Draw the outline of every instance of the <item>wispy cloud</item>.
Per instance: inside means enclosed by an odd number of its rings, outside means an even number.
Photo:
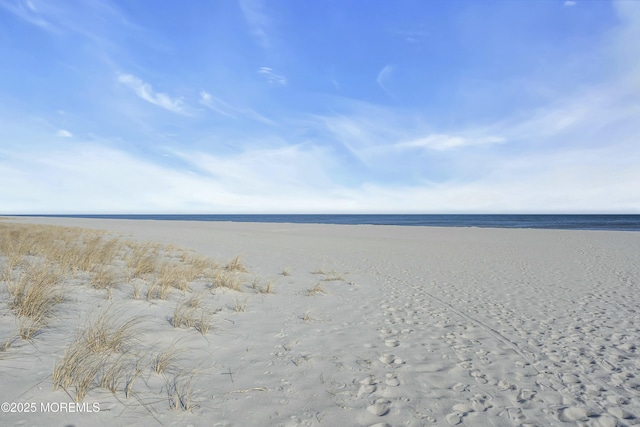
[[[376,80],[377,83],[384,92],[386,92],[389,96],[394,97],[393,93],[389,89],[387,85],[393,71],[394,71],[395,65],[389,64],[384,67],[381,70],[378,74]]]
[[[251,29],[251,31],[257,39],[260,45],[264,48],[269,48],[271,45],[268,35],[268,30],[270,23],[269,18],[267,14],[264,0],[239,0],[239,5],[245,19]]]
[[[284,76],[274,73],[272,69],[268,67],[261,67],[258,69],[258,73],[266,78],[266,79],[270,84],[286,86],[287,84],[287,80]]]
[[[245,117],[257,121],[270,125],[274,125],[276,123],[251,109],[234,106],[226,102],[219,98],[213,96],[209,93],[205,91],[201,91],[199,100],[200,104],[217,113],[230,118],[237,119],[241,117]]]
[[[1,7],[10,12],[27,23],[34,25],[50,32],[58,32],[57,28],[51,23],[32,1],[4,1],[0,1],[0,7]]]
[[[118,77],[118,81],[132,89],[137,96],[148,102],[175,113],[186,115],[188,114],[187,108],[181,98],[172,98],[168,95],[164,93],[155,92],[151,85],[136,77],[130,74],[120,74]]]
[[[205,91],[200,92],[200,104],[218,113],[231,118],[237,118],[235,109],[225,102],[213,96]]]
[[[70,132],[64,129],[59,129],[56,133],[57,136],[62,137],[70,138],[74,135]]]
[[[112,146],[70,142],[60,147],[39,147],[38,153],[9,151],[0,147],[0,180],[20,183],[15,186],[4,186],[0,191],[6,213],[53,213],[194,212],[256,212],[256,205],[260,212],[515,212],[638,211],[637,184],[640,180],[637,154],[620,158],[617,147],[606,147],[600,150],[577,149],[560,153],[541,153],[524,158],[502,157],[493,161],[491,173],[471,181],[452,180],[394,185],[364,182],[348,187],[338,180],[336,159],[328,150],[310,145],[303,145],[246,151],[230,156],[189,151],[173,152],[195,169],[171,167],[118,150]],[[60,194],[75,195],[61,201]]]
[[[398,148],[419,148],[443,151],[466,147],[481,146],[485,146],[503,143],[505,142],[505,138],[496,136],[489,136],[473,138],[443,134],[434,134],[407,142],[403,142],[395,145]]]
[[[567,0],[563,3],[565,4],[563,5],[568,7],[577,5],[577,2],[572,0]]]
[[[22,20],[32,25],[36,26],[53,34],[75,33],[84,36],[102,48],[113,47],[113,39],[128,30],[128,31],[141,29],[131,23],[122,10],[107,0],[75,3],[71,4],[67,2],[55,2],[44,0],[0,0],[0,6]]]

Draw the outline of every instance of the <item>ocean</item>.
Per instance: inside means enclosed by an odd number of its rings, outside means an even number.
[[[380,225],[415,226],[460,227],[518,228],[631,231],[640,231],[640,215],[630,214],[537,214],[533,215],[517,214],[346,214],[239,214],[235,215],[219,214],[140,214],[104,215],[100,214],[84,215],[23,215],[33,216],[120,219],[153,220],[209,221],[284,223],[344,224],[359,225],[365,224]]]

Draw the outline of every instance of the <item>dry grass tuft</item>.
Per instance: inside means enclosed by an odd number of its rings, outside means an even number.
[[[164,373],[176,360],[181,352],[181,350],[177,348],[177,342],[173,342],[167,349],[157,354],[153,360],[152,365],[152,370],[158,374]]]
[[[99,382],[100,387],[105,388],[115,394],[121,381],[123,380],[123,375],[130,361],[128,355],[124,354],[117,354],[105,358],[98,376],[100,377]]]
[[[142,289],[142,284],[140,283],[135,283],[133,286],[133,290],[132,295],[135,300],[139,300],[141,295]]]
[[[11,254],[7,255],[7,259],[2,271],[2,275],[0,276],[0,280],[8,282],[13,280],[13,270],[19,267],[23,264],[23,256],[20,254]]]
[[[176,328],[189,328],[193,327],[204,336],[209,330],[211,326],[211,315],[203,309],[199,310],[191,305],[190,306],[190,300],[177,305],[174,311],[174,315],[170,320],[171,325]]]
[[[185,301],[185,305],[189,307],[197,308],[200,307],[202,301],[206,294],[203,292],[201,292],[196,295],[191,297]]]
[[[193,401],[193,381],[196,374],[195,372],[187,377],[183,375],[175,375],[171,380],[167,379],[167,390],[169,401],[169,407],[173,410],[179,410],[190,411],[196,408],[197,406]]]
[[[117,313],[112,312],[109,307],[93,320],[81,334],[81,341],[91,352],[119,352],[128,349],[138,332],[133,327],[140,322],[140,317],[135,317],[131,318],[121,323],[117,321],[116,317]]]
[[[241,291],[241,278],[237,273],[219,270],[215,272],[213,279],[213,287],[218,288],[222,287],[237,291]]]
[[[197,272],[191,269],[187,266],[173,263],[166,263],[161,266],[160,271],[156,279],[160,287],[165,288],[175,288],[184,291],[188,291],[188,283],[197,277]]]
[[[247,272],[247,270],[243,263],[240,261],[240,257],[239,255],[235,257],[225,266],[225,270],[229,271],[240,272]]]
[[[52,314],[55,305],[63,301],[64,297],[62,290],[59,286],[60,279],[60,275],[55,266],[48,264],[37,264],[29,267],[19,278],[15,278],[7,283],[7,290],[9,294],[9,306],[17,316],[25,316],[35,320],[43,321]]]
[[[161,299],[163,300],[167,298],[170,288],[168,287],[161,288],[158,282],[154,282],[147,290],[146,296],[146,300],[149,301],[153,299]]]
[[[131,364],[130,368],[125,371],[124,379],[125,383],[124,392],[126,398],[128,399],[131,395],[133,386],[137,378],[141,375],[142,371],[142,367],[140,363],[140,359],[138,357],[132,365]]]
[[[5,340],[4,344],[0,345],[0,359],[2,359],[2,352],[7,351],[20,337],[16,335],[11,336]]]
[[[18,337],[23,340],[31,340],[41,332],[44,324],[44,320],[39,318],[20,317],[18,320]]]
[[[91,284],[96,289],[104,289],[111,288],[115,285],[116,281],[116,275],[113,269],[106,266],[102,265],[97,267],[95,272],[93,276]]]
[[[247,308],[247,302],[246,298],[242,303],[237,297],[234,301],[234,304],[232,308],[235,312],[246,312]]]
[[[312,316],[310,312],[311,311],[307,311],[299,318],[304,321],[310,321],[315,320]]]
[[[259,292],[263,294],[271,294],[275,293],[273,288],[276,281],[274,280],[268,280],[264,287],[260,288],[258,288]]]
[[[327,291],[323,288],[321,283],[317,283],[314,287],[307,290],[307,295],[309,296],[322,295],[327,294]]]
[[[52,377],[54,389],[62,388],[68,391],[71,387],[75,387],[75,401],[81,402],[93,385],[94,381],[96,377],[103,367],[103,363],[106,356],[103,354],[93,352],[83,341],[76,341],[67,348],[61,360],[54,369]]]
[[[181,259],[182,263],[187,269],[189,276],[190,281],[197,279],[195,278],[204,277],[208,271],[216,270],[220,268],[217,263],[209,259],[193,253],[186,252],[181,255]]]
[[[131,318],[119,324],[116,318],[116,314],[108,308],[89,323],[86,329],[79,334],[75,342],[68,346],[60,362],[55,366],[52,377],[54,389],[61,388],[69,390],[72,386],[75,390],[75,398],[77,402],[81,402],[91,388],[98,386],[106,388],[114,393],[121,381],[125,380],[125,395],[129,395],[126,387],[130,387],[139,373],[135,373],[139,366],[138,358],[127,353],[132,341],[137,333],[132,326],[139,322],[139,318]]]
[[[158,266],[158,247],[150,244],[139,244],[129,243],[131,251],[127,259],[127,266],[131,271],[131,278],[140,278],[151,273],[155,272]]]
[[[196,317],[195,315],[196,309],[187,305],[183,303],[177,305],[174,311],[174,315],[170,320],[171,325],[175,328],[187,327],[185,328],[195,327],[196,321]]]

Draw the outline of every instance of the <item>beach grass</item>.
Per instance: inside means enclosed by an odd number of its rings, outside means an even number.
[[[16,330],[3,332],[6,338],[1,349],[4,358],[10,352],[20,352],[21,345],[14,349],[16,341],[37,341],[40,334],[50,329],[60,339],[65,334],[67,342],[55,356],[51,378],[54,390],[63,389],[78,402],[82,402],[96,389],[107,390],[115,395],[120,393],[127,399],[136,393],[135,388],[148,389],[148,384],[142,380],[145,369],[161,375],[171,371],[178,373],[167,380],[164,389],[169,398],[169,408],[192,411],[195,379],[188,367],[178,365],[178,356],[189,349],[178,346],[178,339],[163,351],[153,354],[144,338],[145,317],[125,308],[127,299],[144,310],[158,304],[168,303],[167,299],[177,300],[170,324],[179,329],[192,328],[204,336],[211,330],[214,311],[210,309],[213,293],[206,290],[219,288],[240,291],[244,280],[242,276],[247,270],[238,255],[224,265],[191,251],[149,242],[126,240],[99,231],[76,228],[6,223],[0,225],[0,291],[5,295],[4,304],[15,320]],[[73,304],[78,297],[102,302],[99,309]],[[246,310],[246,301],[237,305],[234,311]],[[64,323],[73,318],[80,328]],[[269,282],[263,290],[267,293],[272,292]],[[106,289],[108,302],[101,295]],[[119,292],[128,287],[130,292]]]
[[[322,285],[323,284],[319,282],[313,287],[307,290],[307,295],[310,296],[323,295],[327,294],[327,292]]]

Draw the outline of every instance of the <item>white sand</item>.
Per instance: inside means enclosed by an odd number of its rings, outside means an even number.
[[[170,410],[160,377],[146,370],[134,400],[96,387],[84,400],[101,404],[99,413],[0,414],[0,425],[316,426],[409,426],[438,425],[499,426],[556,425],[619,426],[640,424],[640,309],[640,233],[617,232],[235,223],[32,218],[15,221],[105,229],[140,239],[180,245],[224,261],[241,253],[253,276],[278,279],[274,294],[228,292],[209,296],[223,310],[214,316],[214,328],[204,336],[192,329],[173,329],[166,320],[176,301],[128,301],[122,305],[130,314],[147,316],[141,347],[166,345],[178,338],[186,350],[178,363],[186,369],[197,368],[192,397],[198,407],[190,411]],[[8,349],[9,357],[0,358],[0,402],[72,402],[64,391],[51,391],[51,371],[65,344],[58,341],[65,328],[76,327],[67,317],[29,344]],[[109,304],[104,298],[78,289],[76,307],[83,314]],[[306,291],[329,276],[342,276],[340,280],[321,282],[328,294],[309,296]],[[247,311],[236,313],[228,307],[234,297],[247,302]],[[0,323],[12,318],[4,308]],[[286,268],[290,276],[279,274]]]

